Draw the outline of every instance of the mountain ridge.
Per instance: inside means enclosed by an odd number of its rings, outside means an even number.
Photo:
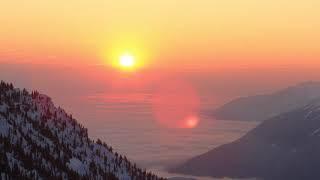
[[[22,90],[13,87],[13,85],[1,81],[0,86],[0,173],[1,179],[95,179],[103,179],[138,180],[142,179],[151,180],[165,179],[139,168],[125,157],[113,151],[112,147],[103,142],[99,139],[95,142],[88,137],[88,131],[71,116],[59,107],[55,107],[50,97],[40,94],[36,90],[31,93],[24,89]]]
[[[291,86],[284,89],[279,90],[269,94],[262,94],[251,96],[237,98],[223,105],[212,112],[208,113],[218,119],[232,120],[253,121],[262,121],[282,113],[287,112],[306,105],[313,101],[315,99],[320,97],[320,82],[312,81],[308,81]]]
[[[284,113],[264,121],[258,126],[236,141],[218,147],[206,153],[193,158],[189,160],[177,167],[171,169],[172,172],[217,177],[246,178],[279,179],[320,179],[320,173],[317,168],[320,166],[320,155],[318,155],[320,148],[320,99],[316,99],[311,103],[301,108],[298,108],[292,111]]]

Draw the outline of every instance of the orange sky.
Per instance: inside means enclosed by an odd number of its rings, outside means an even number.
[[[70,65],[87,65],[104,64],[109,65],[113,59],[123,52],[129,51],[133,54],[147,66],[160,67],[164,66],[172,68],[189,67],[209,68],[219,66],[274,66],[291,64],[309,66],[320,65],[320,0],[241,0],[175,0],[113,0],[50,0],[12,0],[1,2],[0,9],[0,61],[28,62],[39,63],[54,63]]]

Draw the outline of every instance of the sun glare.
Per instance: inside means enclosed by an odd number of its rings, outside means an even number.
[[[187,121],[185,123],[187,124],[185,124],[186,128],[193,128],[197,126],[199,121],[199,119],[195,116],[189,116],[191,117],[187,117],[185,121]]]
[[[135,59],[132,55],[128,54],[123,54],[125,55],[121,55],[119,59],[119,62],[120,66],[127,68],[131,68],[135,66]]]

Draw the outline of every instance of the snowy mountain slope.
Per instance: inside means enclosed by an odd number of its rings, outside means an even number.
[[[303,107],[280,115],[264,121],[257,127],[235,142],[224,145],[214,149],[206,153],[196,157],[173,169],[171,171],[182,173],[218,177],[249,178],[253,177],[265,179],[279,180],[288,179],[294,180],[307,179],[320,179],[320,172],[318,168],[320,164],[320,98]]]
[[[320,82],[304,82],[270,94],[266,94],[246,97],[238,98],[224,105],[217,109],[213,112],[208,113],[218,119],[234,120],[257,121],[262,121],[272,117],[279,114],[287,112],[306,105],[313,101],[315,99],[320,97]]]
[[[25,90],[15,89],[12,84],[7,84],[1,81],[0,88],[0,173],[1,179],[95,179],[103,179],[138,180],[142,179],[151,180],[163,179],[136,167],[136,165],[131,163],[126,157],[112,151],[112,147],[100,141],[95,142],[88,138],[87,130],[79,124],[72,116],[67,114],[63,109],[55,107],[50,98],[37,92],[30,93]]]

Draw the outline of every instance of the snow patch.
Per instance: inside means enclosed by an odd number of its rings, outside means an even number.
[[[68,167],[72,170],[83,176],[88,172],[88,167],[79,160],[80,159],[75,158],[71,158],[67,164]]]
[[[10,127],[10,124],[2,119],[0,119],[0,135],[6,137],[8,136]]]
[[[311,136],[316,135],[319,131],[320,133],[320,128],[317,129],[311,133]]]
[[[8,106],[6,104],[2,104],[1,106],[0,104],[0,112],[4,112],[3,113],[7,111]],[[0,103],[1,103],[1,102],[0,101]]]

